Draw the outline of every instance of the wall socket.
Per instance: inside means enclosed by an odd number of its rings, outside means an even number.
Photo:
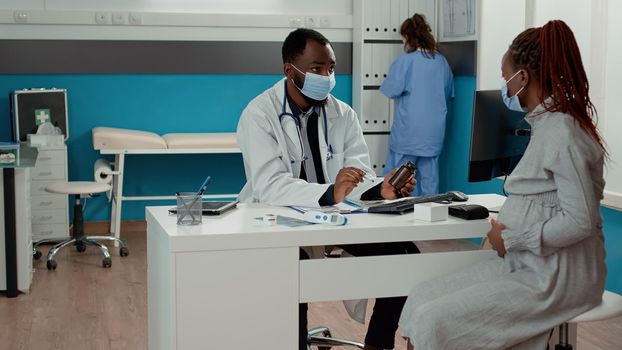
[[[323,16],[321,17],[320,18],[320,27],[325,28],[329,28],[331,25],[330,17]]]
[[[112,24],[117,25],[122,25],[127,23],[126,20],[126,13],[120,12],[113,12],[112,15]]]
[[[128,20],[130,25],[141,25],[142,23],[142,14],[137,12],[130,12],[128,16]]]
[[[290,28],[299,28],[303,27],[304,23],[304,22],[303,18],[299,17],[293,17],[289,19],[289,24]]]
[[[15,23],[27,23],[28,21],[28,12],[25,10],[18,10],[14,11],[14,19]]]
[[[109,13],[105,12],[96,12],[95,15],[95,22],[98,24],[109,24],[110,18],[110,17]]]
[[[317,28],[319,25],[319,19],[318,17],[310,16],[306,16],[305,19],[305,27],[308,28]]]

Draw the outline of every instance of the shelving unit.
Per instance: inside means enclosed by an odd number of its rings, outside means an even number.
[[[392,122],[394,104],[379,91],[379,87],[387,76],[390,66],[403,50],[403,46],[399,32],[402,21],[416,13],[421,13],[425,15],[432,28],[436,28],[437,8],[436,0],[364,0],[359,2],[354,2],[353,15],[353,67],[352,74],[353,78],[352,93],[353,108],[357,112],[369,149],[372,168],[378,176],[383,176],[384,163],[388,148],[389,135]]]

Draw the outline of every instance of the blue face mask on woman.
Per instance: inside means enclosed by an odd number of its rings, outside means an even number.
[[[296,67],[292,64],[291,64],[296,70],[305,76],[304,83],[302,89],[294,83],[295,86],[299,89],[301,93],[310,98],[314,100],[321,101],[325,100],[336,84],[335,78],[333,73],[327,76],[312,73],[308,72],[303,72]]]
[[[511,110],[519,112],[526,112],[526,109],[521,106],[518,96],[521,91],[522,93],[524,86],[515,94],[512,96],[508,96],[508,89],[507,84],[523,70],[519,70],[511,77],[507,81],[502,78],[501,87],[501,93],[503,101],[506,107]]]

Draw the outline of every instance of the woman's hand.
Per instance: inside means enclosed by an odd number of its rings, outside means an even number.
[[[384,180],[381,186],[381,194],[384,199],[395,199],[408,196],[413,191],[416,181],[412,175],[403,187],[399,191],[394,188],[389,182],[389,181],[393,176],[396,173],[397,169],[394,169],[388,174],[384,178]]]
[[[489,241],[499,257],[503,257],[506,253],[505,247],[504,245],[504,241],[501,235],[502,231],[507,227],[501,223],[500,223],[494,219],[490,220],[492,227],[490,231],[487,234]]]

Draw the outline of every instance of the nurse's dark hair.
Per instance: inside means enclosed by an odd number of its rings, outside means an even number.
[[[402,24],[400,28],[400,35],[406,38],[405,49],[408,52],[412,52],[420,48],[424,56],[433,58],[438,49],[437,44],[432,34],[432,30],[426,20],[425,16],[420,14],[415,14],[410,18],[406,19]]]
[[[541,104],[550,96],[553,102],[546,107],[546,111],[567,113],[573,117],[585,131],[606,150],[604,142],[596,127],[597,119],[597,112],[589,97],[589,84],[578,46],[573,33],[566,23],[560,20],[553,20],[540,27],[527,29],[518,35],[511,44],[508,52],[511,65],[517,70],[524,69],[539,87],[540,93],[539,99]]]
[[[292,63],[299,55],[303,54],[307,41],[312,40],[317,42],[323,45],[330,44],[328,39],[320,33],[314,30],[305,28],[299,28],[289,33],[284,42],[282,48],[282,55],[283,63]]]

